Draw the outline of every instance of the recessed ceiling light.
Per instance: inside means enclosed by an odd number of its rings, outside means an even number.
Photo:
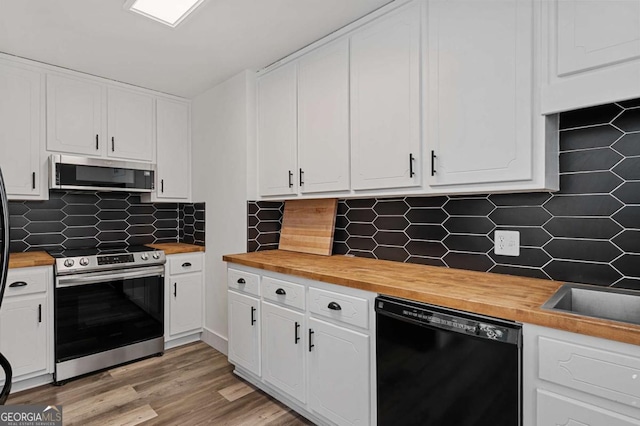
[[[192,12],[206,0],[127,0],[124,5],[125,10],[126,9],[162,23],[171,27],[175,27],[179,24]]]

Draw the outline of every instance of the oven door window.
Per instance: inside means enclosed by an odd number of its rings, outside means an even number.
[[[113,349],[154,338],[164,336],[164,279],[161,275],[139,278],[123,279],[77,286],[55,288],[55,349],[56,363]]]

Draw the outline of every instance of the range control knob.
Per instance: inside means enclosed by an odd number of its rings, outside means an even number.
[[[154,252],[152,255],[153,259],[157,259],[156,260],[160,258],[160,254],[158,252]]]
[[[74,264],[74,260],[72,259],[66,259],[64,262],[64,266],[67,267],[72,267]]]
[[[89,264],[89,260],[88,259],[83,257],[84,258],[81,258],[79,262],[81,266],[87,266]]]
[[[141,257],[141,259],[145,261],[149,259],[147,258],[149,258],[147,253],[142,253],[140,257]]]

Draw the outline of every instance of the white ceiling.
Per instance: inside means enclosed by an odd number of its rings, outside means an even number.
[[[244,69],[259,69],[295,51],[391,1],[389,0],[207,0],[194,14],[174,29],[122,9],[124,0],[0,0],[0,51],[176,95],[190,98],[223,81]]]

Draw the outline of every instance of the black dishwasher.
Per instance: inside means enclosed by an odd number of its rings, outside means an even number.
[[[521,326],[515,323],[381,295],[376,300],[377,336],[377,425],[382,426],[390,425],[451,426],[521,426]]]

